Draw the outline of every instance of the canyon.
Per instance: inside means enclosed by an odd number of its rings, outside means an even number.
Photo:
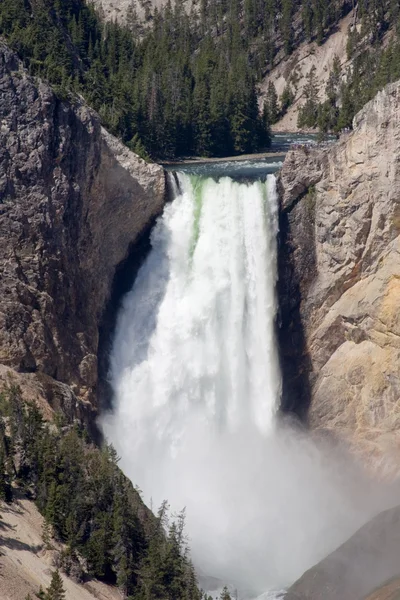
[[[28,75],[15,55],[0,42],[0,379],[3,385],[19,385],[26,400],[36,400],[48,418],[61,410],[71,422],[78,417],[93,425],[102,401],[99,392],[99,364],[103,369],[102,358],[112,323],[107,320],[117,306],[115,295],[116,279],[148,235],[166,200],[165,174],[160,166],[142,161],[102,128],[98,116],[77,98],[72,103],[56,96],[48,85]],[[331,146],[302,147],[289,151],[278,179],[280,202],[278,335],[284,388],[282,411],[296,415],[313,433],[345,447],[381,477],[396,478],[400,455],[399,429],[400,279],[400,177],[398,166],[400,155],[400,84],[390,84],[355,117],[353,130]],[[299,587],[293,589],[293,598],[318,598]],[[397,537],[393,552],[398,549]]]
[[[333,69],[335,58],[339,60],[342,72],[352,64],[347,55],[347,47],[349,31],[353,24],[355,18],[354,11],[350,11],[339,23],[337,29],[331,33],[323,43],[318,45],[316,41],[302,41],[290,56],[284,56],[280,53],[276,58],[276,63],[269,73],[265,76],[259,85],[259,103],[261,107],[267,98],[269,84],[273,84],[279,97],[284,93],[285,88],[289,85],[293,95],[293,101],[284,115],[271,127],[275,131],[280,132],[285,131],[294,132],[299,131],[298,124],[298,113],[305,100],[305,88],[307,84],[307,77],[312,69],[316,69],[314,76],[320,102],[326,100],[326,86],[329,76]]]

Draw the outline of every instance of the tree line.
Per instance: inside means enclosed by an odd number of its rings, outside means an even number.
[[[257,84],[282,56],[290,54],[303,40],[314,40],[321,44],[353,5],[351,0],[201,0],[189,15],[184,11],[180,2],[168,3],[163,10],[148,14],[149,25],[145,30],[139,27],[133,3],[125,26],[102,22],[92,5],[80,0],[3,0],[0,4],[0,32],[18,53],[31,73],[49,80],[61,100],[79,93],[100,114],[103,125],[144,158],[160,159],[191,155],[216,156],[253,152],[268,147],[270,140],[270,126],[283,116],[294,99],[293,82],[289,82],[279,100],[272,86],[262,108],[257,103]],[[350,126],[354,114],[384,85],[400,76],[400,50],[397,36],[381,44],[389,30],[399,32],[399,0],[361,0],[355,3],[358,27],[350,27],[347,55],[353,59],[352,66],[345,68],[336,61],[326,87],[326,101],[321,101],[314,71],[310,71],[304,93],[305,101],[299,113],[299,127],[317,127],[322,131],[336,131]]]
[[[65,591],[62,578],[58,569],[53,572],[50,584],[46,590],[43,590],[42,585],[36,594],[36,598],[40,600],[65,600]],[[33,600],[31,594],[28,594],[25,598],[25,600]]]
[[[179,2],[154,15],[152,27],[144,38],[136,39],[129,27],[101,21],[92,6],[81,0],[3,0],[0,4],[0,32],[18,53],[31,73],[48,80],[62,99],[72,93],[80,93],[100,115],[104,125],[133,149],[144,156],[163,158],[190,154],[215,155],[253,151],[268,145],[268,132],[258,113],[255,76],[249,64],[249,56],[238,30],[238,23],[232,23],[230,33],[221,41],[209,32],[201,35],[182,9]]]

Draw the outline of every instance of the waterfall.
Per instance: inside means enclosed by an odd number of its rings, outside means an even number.
[[[289,433],[275,423],[281,387],[275,336],[277,257],[277,195],[274,175],[254,181],[240,182],[225,176],[218,179],[180,172],[174,182],[174,200],[165,207],[151,235],[151,249],[120,309],[111,357],[111,382],[114,392],[114,412],[103,418],[103,430],[120,455],[122,469],[142,491],[144,500],[155,509],[167,498],[173,510],[187,509],[187,525],[193,557],[199,571],[260,592],[289,583],[344,539],[345,534],[362,520],[360,509],[347,494],[348,482],[338,482],[337,471],[341,477],[345,469],[331,468],[305,435]]]
[[[115,394],[115,411],[105,424],[106,433],[122,456],[124,468],[143,491],[145,500],[160,503],[164,497],[179,507],[187,505],[189,515],[193,515],[190,497],[194,487],[203,500],[212,504],[213,478],[220,477],[245,478],[249,467],[243,459],[241,444],[255,436],[262,438],[273,426],[280,395],[280,379],[274,329],[276,306],[275,290],[276,276],[277,195],[274,175],[269,175],[265,181],[239,183],[226,176],[218,180],[180,173],[174,187],[176,197],[165,209],[152,232],[150,253],[139,272],[131,292],[125,297],[118,321],[111,359],[111,381]],[[218,470],[203,477],[213,467]],[[226,517],[221,515],[221,530]]]
[[[117,411],[123,427],[129,426],[139,464],[145,455],[155,462],[172,460],[192,444],[187,435],[190,427],[205,427],[215,436],[227,434],[234,435],[245,427],[265,434],[272,428],[280,394],[280,378],[274,337],[276,264],[277,204],[274,176],[269,175],[266,182],[238,183],[227,177],[217,180],[179,173],[175,200],[167,206],[151,236],[152,251],[139,273],[133,289],[125,298],[118,323],[111,363],[111,378],[116,397]],[[152,470],[146,464],[139,481],[146,493],[152,491]]]

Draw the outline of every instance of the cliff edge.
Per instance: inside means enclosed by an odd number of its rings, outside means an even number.
[[[77,406],[96,407],[97,370],[100,322],[110,295],[116,269],[127,257],[132,246],[162,209],[165,196],[165,178],[161,167],[143,161],[102,128],[98,116],[79,100],[72,103],[60,100],[48,85],[29,76],[15,55],[0,41],[0,380],[25,385],[29,399],[47,398],[56,410],[76,411]]]
[[[284,408],[307,416],[311,428],[345,441],[358,453],[371,458],[375,465],[397,474],[400,455],[400,236],[400,82],[385,87],[355,118],[353,132],[342,136],[339,142],[331,147],[295,149],[287,155],[279,180],[281,200],[281,238],[280,275],[281,319],[280,334],[282,365],[288,378],[284,396]]]

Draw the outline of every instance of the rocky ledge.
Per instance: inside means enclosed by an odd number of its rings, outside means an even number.
[[[307,418],[311,428],[345,441],[357,452],[368,457],[384,472],[398,472],[400,461],[400,184],[400,82],[388,86],[355,117],[353,130],[332,147],[294,150],[287,155],[280,177],[281,214],[280,297],[281,301],[280,338],[282,365],[285,373],[284,408],[298,413]]]
[[[103,129],[98,116],[81,101],[71,103],[60,100],[48,85],[27,75],[15,55],[0,41],[0,380],[27,386],[29,398],[49,398],[55,408],[74,411],[77,406],[96,406],[96,399],[99,327],[111,290],[116,269],[127,257],[132,247],[164,205],[165,180],[162,168],[144,162]]]

